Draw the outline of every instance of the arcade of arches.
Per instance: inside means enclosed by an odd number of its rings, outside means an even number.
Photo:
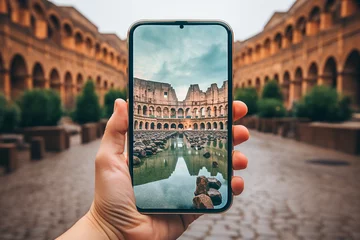
[[[266,25],[263,31],[254,37],[239,43],[235,43],[234,70],[234,79],[235,87],[255,87],[259,93],[269,78],[274,79],[279,83],[283,91],[285,104],[288,108],[292,107],[294,102],[298,101],[316,85],[327,85],[337,89],[339,93],[350,96],[354,110],[360,110],[360,50],[359,46],[360,38],[360,2],[355,0],[320,0],[314,1],[307,0],[303,1],[296,1],[289,11],[280,16],[275,14]]]
[[[0,0],[0,15],[3,19],[0,23],[0,29],[11,29],[11,31],[0,31],[0,86],[0,90],[8,99],[15,100],[26,90],[36,88],[50,88],[59,92],[63,105],[67,109],[73,108],[76,95],[81,91],[84,84],[88,79],[96,83],[96,90],[102,104],[104,94],[111,88],[122,88],[126,87],[127,78],[126,74],[127,58],[126,42],[120,39],[114,34],[103,34],[98,31],[97,27],[73,8],[67,6],[65,10],[71,14],[65,14],[64,7],[58,6],[45,0]]]
[[[206,92],[202,92],[197,84],[191,85],[188,90],[186,99],[182,101],[178,101],[175,91],[170,84],[143,80],[139,79],[135,79],[134,84],[134,130],[169,130],[173,129],[188,130],[226,130],[228,123],[227,115],[228,117],[227,84],[226,80],[222,87],[218,88],[216,84],[211,85]]]

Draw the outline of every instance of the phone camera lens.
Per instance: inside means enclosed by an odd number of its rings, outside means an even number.
[[[184,25],[180,25],[180,29],[183,29],[184,27]]]

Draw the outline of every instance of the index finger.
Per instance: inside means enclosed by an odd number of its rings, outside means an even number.
[[[246,104],[241,101],[234,101],[233,104],[233,115],[234,121],[235,121],[243,117],[247,114],[248,110]]]

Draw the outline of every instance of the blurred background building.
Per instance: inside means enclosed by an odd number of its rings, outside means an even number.
[[[0,90],[9,99],[15,100],[24,90],[36,88],[49,88],[57,90],[60,94],[63,105],[66,109],[73,109],[75,98],[81,90],[85,81],[90,79],[96,82],[96,90],[101,102],[106,91],[111,88],[125,88],[127,81],[126,71],[127,59],[126,41],[121,39],[115,34],[106,34],[98,32],[98,27],[85,17],[73,7],[58,6],[46,0],[33,0],[29,1],[23,0],[0,0]]]
[[[314,0],[310,1],[304,0],[297,0],[287,12],[275,12],[271,18],[266,24],[263,31],[244,41],[235,42],[234,67],[235,72],[234,83],[237,88],[255,87],[259,94],[267,82],[274,79],[280,84],[284,97],[284,103],[288,109],[292,107],[293,103],[298,101],[316,85],[328,85],[336,88],[338,92],[351,97],[352,105],[355,110],[360,110],[360,33],[360,2],[355,0]]]

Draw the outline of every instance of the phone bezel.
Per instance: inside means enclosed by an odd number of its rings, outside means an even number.
[[[200,21],[202,20],[180,20],[158,21],[149,21],[145,20],[143,21],[138,21],[131,26],[128,32],[128,67],[127,71],[128,75],[128,108],[129,112],[128,147],[128,157],[129,169],[132,183],[133,185],[133,163],[132,159],[133,153],[134,128],[133,124],[134,118],[133,95],[133,56],[133,36],[137,27],[145,25],[182,25],[185,27],[191,25],[220,25],[226,29],[228,36],[228,116],[228,129],[227,127],[228,143],[228,186],[227,197],[228,201],[224,207],[219,209],[144,209],[139,207],[135,204],[139,212],[147,214],[172,214],[176,213],[187,214],[198,214],[221,213],[229,209],[232,204],[233,196],[231,186],[231,181],[233,174],[232,163],[233,141],[232,143],[233,136],[232,132],[233,124],[233,115],[232,111],[233,107],[233,43],[233,32],[230,26],[225,22],[218,20]],[[178,28],[180,32],[182,29]]]

